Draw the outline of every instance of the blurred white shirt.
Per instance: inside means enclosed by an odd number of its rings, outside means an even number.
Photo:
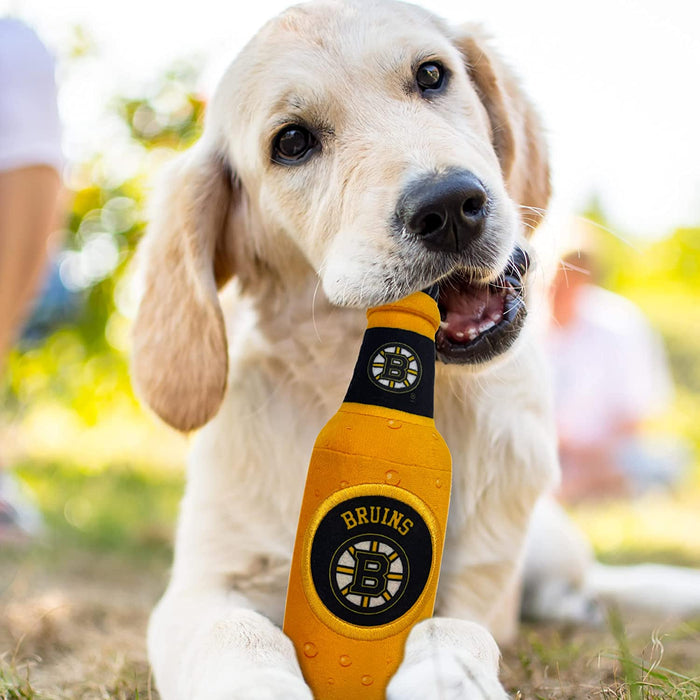
[[[627,299],[596,286],[586,285],[581,289],[576,316],[568,326],[563,328],[551,325],[548,348],[554,373],[555,406],[559,434],[562,439],[579,446],[592,445],[616,436],[616,427],[623,421],[636,421],[645,419],[667,407],[671,394],[671,382],[663,346],[639,309]]]
[[[53,58],[34,31],[18,20],[0,17],[0,172],[36,165],[48,165],[60,172],[62,164],[61,132],[56,99],[55,66]]]

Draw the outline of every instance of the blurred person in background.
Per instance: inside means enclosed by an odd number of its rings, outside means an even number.
[[[678,451],[665,444],[652,442],[643,433],[645,423],[668,407],[672,393],[672,385],[663,345],[640,310],[630,301],[597,285],[599,275],[595,259],[590,252],[574,252],[563,257],[552,287],[552,319],[548,340],[548,348],[554,373],[555,402],[562,476],[561,499],[570,503],[586,499],[637,494],[656,486],[670,486],[679,478],[683,460]]]
[[[54,226],[60,189],[60,172],[62,161],[54,60],[33,30],[15,19],[0,17],[0,374],[3,370],[7,354],[20,331],[22,323],[40,286],[48,258],[48,241]],[[0,542],[21,539],[36,531],[39,523],[38,514],[21,497],[16,484],[4,470],[0,453]]]

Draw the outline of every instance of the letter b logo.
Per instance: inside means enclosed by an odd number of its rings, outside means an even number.
[[[420,382],[422,371],[421,363],[417,353],[410,346],[399,343],[388,343],[378,348],[371,355],[368,367],[369,378],[375,385],[384,390],[393,393],[403,393],[411,390]]]
[[[360,535],[347,540],[338,550],[331,565],[330,577],[334,594],[345,608],[365,614],[376,614],[387,608],[403,595],[408,581],[408,561],[405,552],[397,542],[385,535]]]
[[[379,375],[381,379],[391,380],[395,382],[405,382],[408,368],[408,362],[407,358],[400,354],[386,352],[385,355],[386,360],[381,374]]]
[[[349,592],[355,595],[376,597],[381,595],[387,590],[387,575],[390,563],[387,554],[363,551],[359,549],[355,551],[356,565],[352,583],[349,588]]]

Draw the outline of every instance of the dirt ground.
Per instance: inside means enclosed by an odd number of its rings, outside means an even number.
[[[0,650],[6,674],[13,673],[16,685],[21,681],[27,686],[13,695],[6,689],[6,698],[46,698],[51,700],[158,699],[158,694],[151,686],[145,646],[145,632],[149,611],[165,586],[166,567],[163,562],[137,562],[114,555],[76,553],[59,557],[42,552],[25,557],[10,556],[0,559]]]
[[[46,550],[27,554],[3,554],[0,559],[0,699],[100,700],[110,698],[125,700],[155,700],[159,697],[151,682],[145,651],[145,631],[149,611],[166,584],[167,562],[162,555],[149,559],[80,551],[59,555]],[[501,676],[514,698],[580,699],[591,698],[699,698],[698,687],[676,674],[697,675],[700,670],[700,624],[676,624],[668,629],[656,628],[656,642],[650,624],[639,620],[629,623],[622,639],[610,631],[573,629],[553,626],[524,626],[517,645],[504,651]],[[670,666],[674,673],[662,671]]]

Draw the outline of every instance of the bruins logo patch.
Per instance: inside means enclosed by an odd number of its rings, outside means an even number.
[[[367,495],[348,499],[331,508],[318,525],[311,547],[310,566],[313,585],[323,605],[335,616],[348,623],[364,627],[380,626],[393,622],[411,610],[423,591],[430,575],[433,556],[432,540],[426,523],[415,509],[398,499],[379,495]]]
[[[411,390],[421,381],[422,369],[421,362],[417,352],[405,344],[392,342],[382,345],[373,352],[368,366],[368,374],[371,381],[381,389],[394,393],[403,393]]]

